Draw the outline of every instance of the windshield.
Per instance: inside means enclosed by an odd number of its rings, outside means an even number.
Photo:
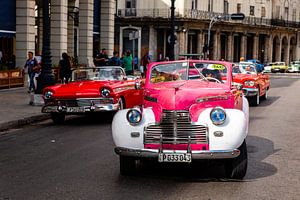
[[[211,63],[205,62],[172,62],[174,63],[160,64],[154,66],[151,70],[151,78],[150,82],[153,83],[169,82],[173,81],[188,80],[192,80],[196,79],[215,82],[223,83],[227,81],[227,67],[222,64]]]
[[[241,65],[235,65],[232,70],[232,73],[235,74],[257,74],[257,73],[256,69],[254,65],[243,65],[239,64]]]
[[[98,67],[94,68],[82,68],[73,70],[72,75],[72,81],[85,80],[123,80],[125,76],[124,70],[120,67]]]

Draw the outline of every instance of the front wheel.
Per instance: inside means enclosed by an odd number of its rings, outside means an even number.
[[[249,99],[249,104],[252,106],[258,106],[260,103],[260,91],[258,90],[257,94],[254,96],[249,97],[249,98],[248,101]]]
[[[136,165],[134,157],[122,156],[120,154],[119,158],[120,156],[120,174],[123,175],[130,175],[134,174],[136,167]]]
[[[63,124],[65,120],[65,114],[59,113],[51,113],[51,118],[55,125],[56,124]]]
[[[240,155],[237,157],[233,159],[227,160],[225,162],[225,169],[226,177],[232,179],[243,179],[246,174],[247,170],[247,147],[245,139],[244,141],[240,147],[238,148],[240,151]]]

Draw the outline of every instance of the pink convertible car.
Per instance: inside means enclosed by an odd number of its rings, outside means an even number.
[[[242,179],[245,175],[247,170],[247,149],[245,139],[248,131],[249,111],[248,100],[242,95],[242,87],[232,85],[232,64],[227,62],[192,60],[179,60],[181,61],[162,62],[152,63],[149,67],[147,72],[144,90],[144,99],[143,106],[118,111],[114,117],[112,125],[113,140],[116,146],[114,151],[120,156],[120,174],[127,175],[133,173],[136,167],[136,160],[155,159],[159,162],[182,162],[189,163],[199,159],[218,159],[224,163],[226,176],[230,178]],[[139,88],[139,81],[135,88]]]

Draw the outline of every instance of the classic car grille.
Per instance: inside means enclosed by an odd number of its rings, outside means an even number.
[[[91,106],[93,104],[104,104],[113,103],[113,98],[97,98],[93,99],[85,98],[81,98],[83,99],[66,100],[57,100],[57,104],[63,106],[71,107],[82,106]]]
[[[162,114],[162,119],[160,124],[152,124],[146,127],[144,131],[144,144],[151,144],[160,143],[160,139],[161,135],[164,144],[184,144],[188,143],[189,137],[190,135],[190,142],[193,144],[204,144],[208,143],[207,132],[207,127],[203,125],[197,125],[191,123],[188,111],[168,111],[164,110]]]

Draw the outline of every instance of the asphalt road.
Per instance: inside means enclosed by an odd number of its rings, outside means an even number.
[[[300,117],[300,79],[276,77],[271,80],[272,87],[267,101],[262,102],[260,106],[250,108],[250,132],[246,140],[248,145],[249,158],[248,173],[243,181],[223,179],[223,172],[221,165],[205,163],[201,165],[181,166],[155,165],[141,166],[136,176],[128,177],[119,176],[119,161],[113,150],[114,146],[112,140],[110,126],[111,116],[77,117],[67,120],[66,125],[56,126],[49,121],[24,127],[17,130],[11,130],[0,136],[0,200],[19,199],[124,199],[209,199],[213,200],[228,199],[300,199],[300,146],[300,127],[299,123]]]

